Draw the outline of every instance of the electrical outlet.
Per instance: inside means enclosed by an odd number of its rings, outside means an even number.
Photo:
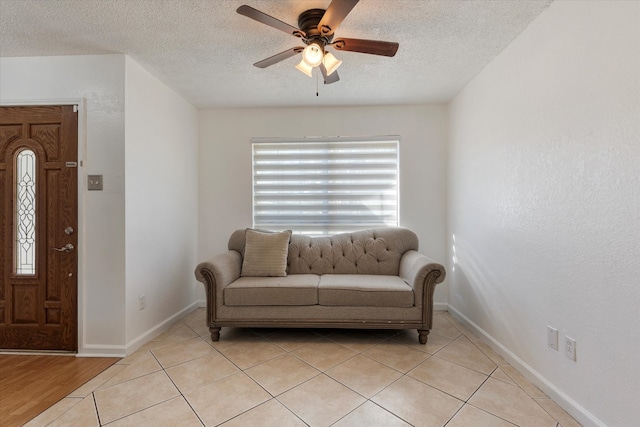
[[[139,301],[139,310],[144,310],[146,307],[146,295],[140,295],[138,299]]]
[[[558,349],[558,330],[550,326],[547,326],[547,332],[548,346],[553,349],[557,351]]]
[[[565,336],[565,355],[570,359],[574,361],[576,361],[576,341],[573,339],[567,336]]]

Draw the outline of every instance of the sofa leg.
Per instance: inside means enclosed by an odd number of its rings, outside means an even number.
[[[220,332],[221,328],[219,327],[211,327],[209,328],[211,335],[211,340],[214,341],[219,341],[220,336]]]
[[[427,343],[428,336],[430,332],[430,330],[428,330],[418,329],[419,337],[419,343],[424,345],[425,344]]]

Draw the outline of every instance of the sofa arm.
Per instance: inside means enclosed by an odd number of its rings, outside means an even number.
[[[196,268],[195,273],[196,278],[206,286],[211,285],[216,285],[221,288],[223,288],[240,277],[242,262],[241,254],[236,251],[228,251],[228,252],[218,255],[208,261],[200,263]]]
[[[413,288],[415,297],[415,305],[422,308],[422,314],[424,329],[428,331],[432,327],[433,309],[433,296],[436,285],[444,281],[445,275],[445,269],[443,265],[414,250],[405,253],[400,260],[400,265],[399,276],[409,284]]]
[[[400,260],[400,266],[399,275],[408,283],[415,288],[417,286],[423,284],[426,277],[429,276],[434,278],[434,285],[443,282],[445,277],[445,269],[443,265],[414,250],[412,250],[405,253]]]
[[[216,256],[210,260],[197,265],[195,272],[196,279],[204,284],[207,302],[207,323],[210,328],[215,327],[216,313],[217,303],[222,303],[223,290],[225,287],[240,277],[242,264],[242,257],[240,253],[236,251],[231,250],[227,252]]]

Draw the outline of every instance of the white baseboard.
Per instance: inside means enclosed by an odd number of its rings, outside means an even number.
[[[121,358],[126,356],[126,350],[125,346],[107,345],[84,345],[79,351],[76,356],[79,357],[117,357]]]
[[[449,306],[448,305],[447,303],[436,303],[438,302],[434,303],[434,311],[447,311]]]
[[[576,402],[569,396],[560,390],[550,381],[526,363],[497,340],[464,315],[453,306],[448,305],[448,311],[463,324],[482,338],[488,345],[555,402],[585,427],[608,427],[583,407]]]
[[[162,333],[179,320],[198,308],[206,306],[206,301],[200,300],[191,304],[134,339],[125,346],[109,345],[83,345],[76,355],[78,357],[126,357],[134,352],[145,344],[149,342]]]
[[[127,344],[125,350],[125,354],[129,355],[133,353],[141,347],[155,338],[165,331],[176,322],[192,312],[199,307],[199,301],[196,301],[183,309],[137,337]]]

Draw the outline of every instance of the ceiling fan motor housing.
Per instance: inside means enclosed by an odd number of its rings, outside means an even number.
[[[334,34],[324,35],[320,29],[318,29],[318,25],[327,10],[323,9],[310,9],[301,13],[298,18],[298,26],[307,36],[302,40],[308,45],[315,42],[324,48],[327,44],[331,43]]]

